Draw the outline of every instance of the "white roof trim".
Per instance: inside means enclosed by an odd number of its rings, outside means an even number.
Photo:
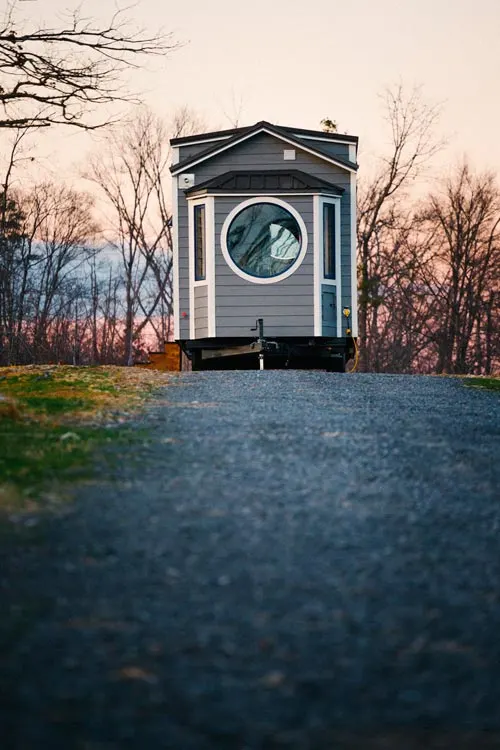
[[[200,158],[194,157],[188,161],[189,169],[204,161],[214,157],[226,150],[260,134],[265,133],[291,145],[300,150],[307,152],[320,159],[336,166],[349,172],[355,172],[356,170],[339,161],[333,157],[321,154],[301,143],[297,143],[298,139],[290,140],[285,136],[269,130],[264,126],[258,130],[248,134],[242,135],[238,140],[231,143],[223,145],[216,151],[208,155],[202,156]],[[182,172],[185,167],[181,166],[172,171],[172,175],[174,176]]]
[[[247,192],[243,193],[239,192],[220,192],[214,193],[209,191],[203,194],[198,194],[190,196],[186,196],[186,200],[200,200],[206,197],[243,197],[247,198],[260,196],[265,197],[279,197],[283,196],[296,197],[314,197],[319,195],[333,199],[341,200],[342,196],[320,191],[316,192],[287,192],[265,191],[259,191],[258,196],[255,196],[251,193]]]
[[[227,140],[232,136],[216,136],[218,137],[197,138],[197,139],[181,143],[174,146],[176,148],[182,148],[201,144]]]
[[[327,138],[319,136],[306,135],[299,133],[294,132],[293,135],[297,140],[304,139],[308,140],[319,141],[327,143],[333,143],[343,145],[345,146],[356,145],[353,141],[349,141],[338,139],[331,138]]]

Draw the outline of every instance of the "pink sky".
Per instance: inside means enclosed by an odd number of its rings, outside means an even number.
[[[449,145],[439,161],[448,164],[467,154],[478,167],[500,170],[500,0],[352,0],[342,3],[329,0],[253,0],[247,4],[239,0],[196,0],[171,2],[167,0],[140,0],[129,12],[141,25],[170,30],[186,45],[165,60],[132,75],[133,85],[148,91],[146,99],[159,114],[167,116],[177,107],[185,104],[200,112],[211,127],[231,127],[230,119],[241,102],[241,125],[265,119],[275,123],[316,128],[325,115],[337,120],[340,130],[360,135],[362,153],[381,152],[384,147],[383,113],[377,95],[385,86],[400,82],[409,87],[419,84],[429,101],[444,103],[439,133],[449,138]],[[43,146],[52,161],[66,166],[89,147],[85,136],[58,133],[45,138]],[[37,0],[19,5],[21,12],[54,23],[60,11],[73,5],[69,0]],[[85,14],[106,19],[116,6],[111,0],[90,0],[82,4]]]

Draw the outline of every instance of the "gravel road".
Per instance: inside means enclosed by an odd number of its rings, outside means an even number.
[[[175,377],[144,416],[152,437],[125,451],[112,471],[99,461],[99,481],[82,489],[71,513],[48,522],[32,544],[6,555],[2,577],[3,698],[0,713],[4,750],[156,750],[321,750],[387,748],[500,748],[500,395],[466,388],[456,379],[377,375],[339,375],[317,372],[273,371],[188,373]]]

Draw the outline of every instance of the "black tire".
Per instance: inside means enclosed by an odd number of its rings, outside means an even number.
[[[331,359],[327,368],[327,372],[344,373],[345,369],[346,361],[345,354],[343,353],[341,357],[336,357]]]
[[[201,351],[197,350],[193,350],[191,354],[192,371],[198,371],[202,369],[202,362]]]

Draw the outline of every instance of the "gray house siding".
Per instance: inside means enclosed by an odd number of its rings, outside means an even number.
[[[199,338],[208,337],[208,286],[206,285],[194,286],[194,300],[195,332],[195,337]]]
[[[220,141],[214,140],[216,141],[208,141],[204,143],[193,144],[182,146],[179,153],[180,159],[182,161],[188,158],[191,158],[215,146],[219,143],[221,144],[225,141],[221,140]]]
[[[303,142],[306,147],[316,148],[324,153],[333,157],[337,157],[345,161],[349,160],[349,143],[335,143],[323,141],[319,141],[305,138],[300,138],[300,136],[295,136]]]
[[[215,200],[216,306],[216,336],[246,336],[248,329],[254,326],[256,317],[264,317],[266,326],[276,335],[313,335],[313,231],[312,222],[313,196],[298,197],[283,196],[283,199],[295,206],[304,216],[309,237],[308,251],[300,268],[288,278],[273,284],[254,284],[237,277],[224,261],[220,246],[220,231],[227,212],[245,198],[225,198],[217,196]],[[188,169],[195,175],[195,185],[231,170],[274,169],[299,169],[338,185],[345,191],[341,199],[341,306],[351,306],[351,268],[350,173],[311,154],[296,149],[296,160],[284,162],[283,151],[292,147],[273,136],[260,134]],[[179,282],[180,312],[189,310],[188,216],[188,204],[183,190],[178,190]],[[189,318],[180,318],[180,339],[189,339]],[[299,306],[291,307],[278,301],[291,296],[299,299]],[[253,305],[241,307],[241,295],[249,296]],[[185,160],[189,147],[180,147],[180,161]],[[314,142],[304,140],[304,147],[314,147]],[[330,144],[342,148],[343,144]],[[322,141],[320,146],[330,146]]]
[[[286,201],[301,214],[305,224],[310,245],[302,263],[292,275],[281,281],[270,284],[259,284],[240,278],[229,268],[222,254],[220,238],[223,224],[229,212],[238,205],[241,199],[237,198],[217,198],[215,202],[215,274],[216,326],[217,336],[251,336],[257,318],[264,318],[265,335],[284,336],[312,336],[314,332],[313,291],[313,256],[312,252],[313,208],[312,197],[291,198],[287,196]]]

